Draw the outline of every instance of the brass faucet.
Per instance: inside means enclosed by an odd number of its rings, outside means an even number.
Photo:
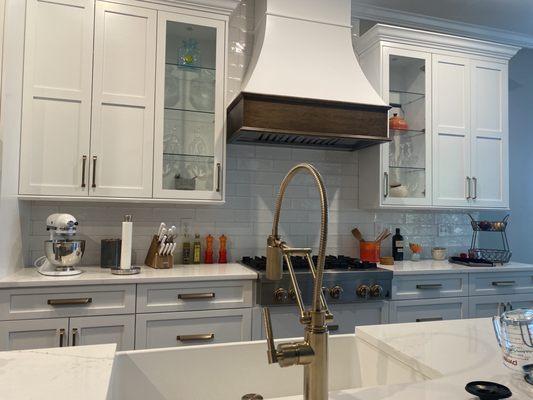
[[[286,261],[300,316],[299,321],[304,327],[304,340],[299,342],[283,343],[276,348],[274,344],[270,314],[268,307],[263,308],[263,315],[268,347],[268,363],[277,363],[282,367],[297,365],[304,365],[304,400],[328,400],[328,331],[327,322],[334,319],[328,308],[322,289],[323,276],[327,238],[328,207],[326,190],[321,176],[317,169],[310,164],[304,163],[297,165],[291,169],[282,181],[276,204],[272,233],[267,240],[267,256],[266,277],[270,280],[280,280],[282,276],[282,259]],[[287,186],[295,175],[300,172],[307,172],[313,177],[320,195],[321,213],[321,219],[320,238],[317,263],[316,268],[311,255],[313,251],[309,248],[291,248],[278,236],[278,227],[282,202]],[[314,282],[313,298],[311,308],[306,310],[291,260],[291,256],[304,256],[309,266]]]

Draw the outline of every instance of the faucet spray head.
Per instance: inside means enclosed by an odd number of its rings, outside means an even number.
[[[282,253],[281,249],[279,245],[279,239],[270,234],[267,240],[266,261],[266,278],[269,280],[278,281],[282,279]]]

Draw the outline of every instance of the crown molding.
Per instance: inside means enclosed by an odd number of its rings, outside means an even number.
[[[240,2],[240,0],[138,0],[146,3],[161,4],[171,6],[175,6],[185,8],[205,11],[228,15],[232,13]]]
[[[533,36],[511,31],[505,30],[479,25],[460,22],[397,10],[389,9],[368,4],[361,4],[356,0],[352,0],[352,18],[366,19],[368,20],[390,24],[405,26],[410,28],[430,30],[453,35],[464,36],[487,41],[521,47],[533,48]]]
[[[437,51],[452,52],[459,52],[493,58],[498,58],[504,60],[508,60],[514,56],[520,48],[519,47],[452,35],[390,25],[380,23],[375,25],[356,40],[356,48],[358,53],[361,54],[371,47],[380,42],[385,42],[403,44],[426,47]]]

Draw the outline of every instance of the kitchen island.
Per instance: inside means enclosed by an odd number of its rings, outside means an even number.
[[[355,334],[338,336],[330,338],[330,399],[357,400],[472,399],[464,389],[466,383],[475,380],[491,380],[508,386],[513,392],[513,399],[529,399],[533,397],[533,386],[528,385],[519,373],[515,373],[503,366],[500,353],[493,333],[490,319],[474,319],[413,324],[371,326],[357,328]],[[91,399],[130,400],[144,399],[159,400],[169,399],[208,400],[238,399],[247,392],[261,393],[266,399],[273,398],[296,400],[301,398],[302,368],[281,369],[278,365],[268,365],[266,358],[266,343],[262,341],[125,352],[116,353],[112,371],[107,372],[111,376],[101,378],[102,383],[110,381],[107,393],[95,392]],[[0,388],[8,384],[6,370],[16,365],[24,352],[1,353],[4,362],[0,368]],[[69,379],[81,381],[87,378],[83,364],[92,362],[80,354],[77,369],[72,371]],[[46,399],[49,393],[58,393],[57,384],[51,381],[35,386],[35,393]],[[63,362],[62,358],[49,354],[46,364],[40,363],[39,368],[53,370]],[[38,372],[28,368],[20,373],[20,380],[29,380]],[[31,398],[14,394],[11,400]],[[57,349],[56,352],[65,352],[69,349]],[[103,354],[107,354],[108,349],[103,349]]]

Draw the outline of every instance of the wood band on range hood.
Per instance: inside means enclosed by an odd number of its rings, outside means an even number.
[[[391,141],[388,137],[388,106],[358,104],[323,100],[259,94],[255,93],[241,92],[227,109],[227,135],[229,143],[276,145],[284,145],[351,151]]]

